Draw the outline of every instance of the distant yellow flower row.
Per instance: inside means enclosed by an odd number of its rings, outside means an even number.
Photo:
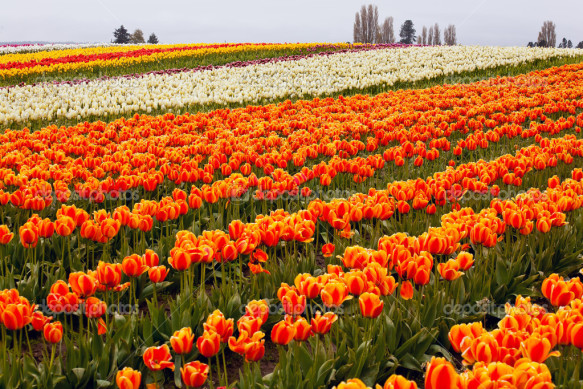
[[[297,44],[218,44],[142,45],[107,47],[96,47],[49,51],[21,54],[9,54],[0,56],[0,77],[4,79],[46,73],[58,73],[85,70],[90,71],[105,67],[121,67],[154,62],[164,60],[175,60],[188,57],[200,57],[211,55],[229,54],[254,51],[258,52],[305,49],[324,44],[314,43],[299,43]],[[342,43],[333,45],[337,48],[347,48],[348,44]]]

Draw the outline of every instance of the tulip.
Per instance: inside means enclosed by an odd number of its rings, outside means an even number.
[[[453,366],[443,358],[432,357],[426,369],[425,380],[425,389],[460,389],[462,388],[460,376],[456,372]]]
[[[0,225],[0,244],[5,245],[6,245],[11,241],[13,237],[13,232],[12,234],[6,225]]]
[[[401,285],[400,293],[401,297],[405,300],[408,300],[412,298],[414,293],[414,289],[413,286],[410,281],[404,281]]]
[[[167,345],[163,345],[158,347],[150,347],[146,349],[143,355],[143,360],[147,368],[152,371],[158,371],[167,368],[174,370],[174,363],[170,361],[172,357],[171,356],[169,347]]]
[[[299,342],[306,341],[309,337],[313,335],[311,324],[307,320],[302,317],[297,317],[293,323],[295,331],[294,340]]]
[[[219,350],[220,346],[220,336],[216,332],[205,330],[202,335],[197,340],[197,347],[200,353],[205,357],[209,358],[217,354]]]
[[[264,300],[252,300],[246,305],[245,310],[247,316],[249,316],[261,319],[261,323],[266,323],[269,316],[269,307],[268,303]]]
[[[400,375],[392,374],[386,381],[382,389],[418,389],[416,382],[407,380],[406,378]],[[377,389],[381,389],[379,385],[377,385]]]
[[[354,378],[344,382],[342,382],[333,388],[337,389],[371,389],[365,385],[360,379]]]
[[[465,273],[458,271],[459,265],[456,260],[451,259],[444,263],[439,263],[437,266],[439,274],[440,272],[441,277],[448,281],[452,281],[458,278]]]
[[[559,351],[550,352],[552,347],[550,341],[545,338],[530,337],[524,341],[520,345],[520,349],[523,355],[524,356],[535,362],[543,363],[548,357],[553,356],[561,356]]]
[[[327,312],[323,315],[318,311],[315,316],[311,321],[312,331],[317,334],[321,334],[324,335],[330,331],[332,325],[337,319],[337,315],[331,312]]]
[[[185,385],[190,388],[194,388],[201,387],[205,382],[209,373],[209,366],[205,364],[198,361],[194,361],[185,364],[180,370],[182,380]]]
[[[366,292],[361,294],[359,298],[359,304],[362,316],[368,318],[375,318],[379,316],[382,312],[384,306],[384,302],[380,300],[379,296],[375,294]]]
[[[116,383],[119,389],[139,389],[141,382],[141,373],[129,367],[124,367],[123,369],[118,371],[116,375]]]
[[[325,258],[328,258],[332,256],[335,250],[335,245],[331,243],[326,243],[322,248],[322,253]]]
[[[148,275],[151,282],[156,283],[160,283],[164,281],[169,272],[169,271],[165,266],[161,265],[162,266],[154,266],[149,268],[148,271]]]
[[[97,278],[100,284],[107,288],[111,289],[119,285],[121,281],[122,265],[120,264],[111,264],[99,261],[97,268]]]
[[[271,338],[274,343],[282,345],[286,345],[293,340],[295,335],[296,335],[296,331],[293,323],[292,323],[287,320],[283,320],[277,323],[276,323],[272,330],[271,334]]]
[[[46,324],[43,329],[43,335],[46,341],[52,344],[55,344],[60,342],[62,338],[63,334],[63,328],[60,322],[56,321],[56,322]]]
[[[102,316],[106,313],[107,307],[106,303],[102,301],[95,297],[90,297],[85,300],[85,315],[89,318],[98,318]]]
[[[174,351],[178,354],[187,354],[191,352],[193,345],[194,335],[190,327],[186,327],[174,332],[173,336],[171,336],[170,341],[172,347]]]
[[[226,343],[232,335],[234,331],[234,326],[233,319],[225,319],[224,315],[218,310],[216,310],[210,314],[206,321],[203,325],[205,330],[212,330],[219,334],[222,343]]]
[[[121,268],[124,274],[125,274],[129,277],[138,277],[142,274],[148,270],[148,266],[144,262],[143,257],[137,255],[136,253],[132,255],[124,258],[121,265]]]

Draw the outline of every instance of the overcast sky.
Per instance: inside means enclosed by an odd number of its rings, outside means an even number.
[[[44,41],[107,42],[111,40],[113,30],[122,24],[131,31],[141,27],[146,37],[152,32],[156,33],[162,43],[221,42],[328,42],[351,41],[354,14],[364,2],[352,0],[293,0],[289,1],[269,0],[138,0],[3,0],[0,15],[0,42],[13,41]],[[583,39],[583,0],[577,0],[390,0],[379,0],[373,3],[378,5],[380,22],[389,15],[395,18],[395,34],[398,35],[400,25],[407,19],[412,19],[419,34],[423,25],[440,24],[442,31],[447,24],[456,24],[459,43],[484,45],[523,46],[536,39],[542,23],[546,20],[553,20],[557,26],[557,42],[566,37],[576,44]]]

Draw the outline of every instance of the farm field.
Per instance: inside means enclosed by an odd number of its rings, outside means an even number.
[[[200,45],[61,45],[0,47],[0,376],[1,388],[241,388],[524,389],[581,388],[583,384],[583,248],[583,50],[575,49],[315,43],[291,44],[223,44]]]

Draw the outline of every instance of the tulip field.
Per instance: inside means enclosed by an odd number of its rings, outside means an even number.
[[[219,388],[538,389],[583,388],[583,49],[331,44],[222,44],[178,45],[29,45],[0,47],[0,388]]]

